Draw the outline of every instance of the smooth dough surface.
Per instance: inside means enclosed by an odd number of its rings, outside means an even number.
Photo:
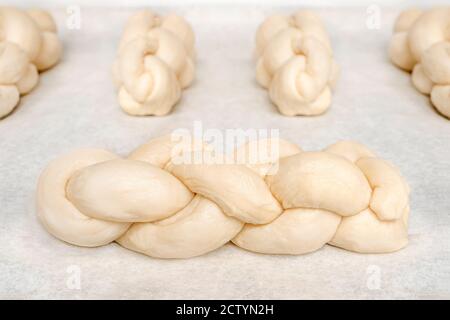
[[[12,7],[0,7],[0,119],[9,115],[16,107],[19,103],[21,95],[25,95],[35,88],[39,80],[39,73],[53,67],[60,59],[62,52],[62,46],[56,34],[57,31],[56,26],[50,14],[43,10],[35,9],[27,11]]]
[[[199,195],[197,195],[185,208],[170,218],[153,223],[135,223],[117,242],[126,248],[146,254],[150,256],[162,258],[185,258],[197,256],[215,250],[231,240],[242,228],[244,224],[238,220],[227,216],[222,211],[215,203]]]
[[[260,85],[269,90],[269,95],[272,101],[283,115],[289,116],[302,115],[318,115],[324,113],[329,107],[331,103],[331,89],[335,87],[339,72],[339,68],[333,58],[330,41],[324,26],[320,19],[313,12],[306,10],[301,10],[291,16],[274,15],[267,18],[260,26],[256,35],[256,78]]]
[[[117,56],[113,66],[113,81],[118,89],[118,97],[119,103],[123,110],[129,114],[137,116],[153,115],[160,116],[168,114],[181,97],[181,91],[193,82],[195,75],[195,67],[194,34],[189,24],[182,18],[172,14],[162,17],[148,10],[142,10],[131,16],[126,25],[120,41]]]
[[[450,6],[443,6],[424,11],[413,9],[406,10],[399,15],[395,24],[393,36],[390,43],[389,54],[391,61],[400,68],[412,73],[412,83],[418,91],[431,97],[431,102],[440,114],[450,119],[450,10]]]
[[[303,151],[300,147],[281,139],[252,140],[226,155],[224,163],[210,163],[212,148],[203,141],[191,138],[187,139],[167,135],[152,140],[136,149],[126,160],[104,150],[92,149],[79,150],[52,161],[40,177],[37,189],[37,209],[39,218],[46,229],[57,238],[81,246],[101,246],[116,240],[123,247],[154,257],[163,258],[189,258],[210,252],[231,241],[243,249],[265,254],[303,254],[318,250],[328,243],[351,251],[372,253],[391,252],[403,248],[408,240],[409,188],[397,169],[359,143],[348,141],[341,141],[320,151]],[[204,155],[198,159],[192,155]]]

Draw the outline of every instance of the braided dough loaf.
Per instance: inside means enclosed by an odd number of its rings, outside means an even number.
[[[412,72],[412,81],[417,90],[424,94],[430,95],[432,103],[440,113],[450,119],[450,7],[439,7],[424,12],[420,10],[414,9],[407,10],[401,13],[395,22],[394,32],[389,49],[389,55],[393,63],[399,67],[407,71]]]
[[[259,28],[256,35],[256,53],[258,57],[256,75],[258,83],[269,91],[270,98],[282,114],[289,116],[302,115],[317,115],[326,111],[331,103],[331,90],[334,86],[338,76],[339,69],[333,57],[330,41],[324,26],[318,17],[313,12],[302,10],[291,16],[274,15],[266,19]]]
[[[181,90],[187,87],[192,83],[195,74],[194,59],[194,34],[188,23],[181,17],[174,15],[169,15],[165,17],[161,17],[148,10],[143,10],[131,16],[126,26],[119,45],[118,54],[113,67],[113,79],[118,89],[118,95],[119,103],[123,110],[132,115],[163,115],[168,114],[181,97]]]
[[[31,10],[25,11],[10,7],[0,7],[0,119],[9,115],[18,104],[21,96],[27,94],[37,85],[39,77],[38,72],[43,71],[50,68],[56,64],[61,56],[62,48],[61,44],[56,34],[56,26],[50,14],[44,11],[38,10]]]
[[[57,238],[76,245],[90,247],[105,245],[114,241],[127,248],[153,257],[166,258],[186,258],[201,255],[216,249],[231,241],[237,246],[255,252],[271,254],[303,254],[317,250],[327,244],[362,253],[381,253],[399,250],[408,243],[407,231],[409,208],[409,188],[396,168],[377,157],[364,146],[354,142],[339,142],[319,152],[305,152],[292,143],[277,139],[253,141],[234,151],[235,162],[211,163],[199,161],[212,153],[205,144],[186,145],[166,135],[141,146],[125,159],[100,149],[85,149],[76,151],[52,161],[42,174],[37,187],[37,210],[40,220],[47,230]],[[265,157],[258,161],[249,161],[249,150],[263,152],[274,143],[279,145],[279,156]]]

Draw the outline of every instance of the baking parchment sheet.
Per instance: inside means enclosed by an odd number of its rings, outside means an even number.
[[[164,117],[131,117],[120,111],[111,77],[111,66],[125,21],[136,9],[81,8],[81,29],[68,29],[65,8],[50,10],[57,20],[65,54],[61,63],[41,76],[39,86],[22,100],[15,113],[0,122],[0,298],[60,298],[67,299],[100,298],[166,299],[220,298],[224,299],[375,298],[450,298],[450,121],[437,114],[427,98],[413,88],[408,74],[389,63],[387,51],[393,23],[401,8],[382,8],[379,28],[368,25],[366,7],[316,10],[326,24],[341,71],[331,109],[323,116],[287,118],[279,114],[269,100],[267,92],[255,82],[254,37],[257,27],[269,13],[292,12],[295,8],[184,7],[175,9],[193,25],[197,40],[197,77],[193,86],[183,92],[182,99],[171,115]],[[356,140],[365,144],[383,158],[393,162],[401,171],[411,186],[410,243],[406,248],[393,254],[363,255],[328,246],[314,253],[300,256],[261,255],[245,251],[230,244],[204,256],[186,260],[158,260],[127,250],[116,244],[91,249],[72,246],[56,239],[46,232],[36,219],[34,196],[38,176],[49,161],[78,147],[105,148],[124,156],[142,143],[178,128],[192,128],[194,121],[201,121],[204,129],[250,128],[259,129],[279,129],[281,138],[297,143],[307,150],[317,150],[342,139]],[[162,14],[169,10],[155,8]]]

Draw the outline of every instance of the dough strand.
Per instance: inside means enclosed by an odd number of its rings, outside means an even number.
[[[168,114],[181,97],[181,91],[193,82],[195,75],[195,67],[194,34],[189,24],[182,18],[173,14],[161,17],[148,10],[143,10],[130,17],[128,21],[119,44],[118,54],[113,66],[113,79],[118,91],[119,104],[127,114],[138,116],[153,115],[160,116]]]
[[[39,78],[39,73],[52,67],[59,61],[62,51],[62,46],[56,34],[57,30],[53,19],[50,14],[45,11],[36,9],[26,11],[11,7],[0,7],[0,119],[9,115],[19,103],[20,97],[32,91],[37,85]]]
[[[418,91],[422,93],[430,96],[432,103],[439,113],[450,119],[450,7],[438,7],[430,10],[424,11],[416,9],[410,9],[401,13],[397,19],[394,28],[394,34],[391,40],[389,51],[390,58],[395,65],[404,70],[412,73],[412,82]]]
[[[282,114],[287,116],[304,115],[309,116],[322,114],[328,109],[331,103],[331,90],[335,85],[339,72],[339,68],[334,59],[330,41],[327,33],[320,19],[312,11],[302,10],[291,16],[274,15],[267,18],[258,29],[256,36],[256,50],[257,60],[256,77],[259,84],[269,90],[269,96]]]
[[[162,136],[142,145],[124,160],[106,150],[94,149],[78,150],[52,161],[40,176],[37,189],[37,213],[44,227],[57,238],[76,245],[90,247],[101,246],[115,241],[124,247],[153,257],[164,258],[188,258],[208,253],[230,242],[244,249],[265,254],[302,254],[318,250],[326,244],[361,253],[382,253],[396,251],[406,246],[408,239],[409,187],[395,167],[376,156],[364,146],[355,142],[341,141],[319,152],[307,152],[287,141],[276,139],[252,141],[236,150],[222,162],[214,161],[214,152],[208,144],[177,140],[170,136]],[[251,152],[263,153],[277,145],[280,151],[268,157],[255,157]]]

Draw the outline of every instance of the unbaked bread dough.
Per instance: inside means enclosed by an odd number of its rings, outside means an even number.
[[[416,9],[410,9],[401,13],[397,19],[394,28],[394,34],[391,40],[389,51],[389,55],[393,63],[399,67],[409,72],[412,72],[412,82],[418,91],[424,94],[430,95],[432,103],[440,113],[450,119],[450,7],[439,7],[427,11],[423,11]]]
[[[0,119],[9,115],[18,104],[21,96],[27,94],[37,85],[39,77],[39,72],[50,68],[56,64],[59,60],[62,52],[62,47],[56,33],[56,26],[50,14],[44,11],[35,9],[26,11],[11,7],[0,7]]]
[[[313,13],[303,9],[291,16],[274,15],[267,18],[258,29],[256,36],[256,50],[257,60],[256,77],[259,84],[269,90],[269,95],[272,101],[278,108],[281,113],[288,116],[303,115],[317,115],[326,111],[331,103],[331,90],[337,81],[339,69],[333,57],[331,45],[326,30],[319,18]]]
[[[161,17],[148,10],[143,10],[131,16],[126,26],[119,44],[118,54],[113,66],[113,79],[118,91],[119,105],[130,115],[163,115],[168,114],[181,97],[181,90],[187,87],[192,83],[195,73],[194,61],[195,56],[194,47],[194,34],[189,24],[182,18],[173,14]]]
[[[78,150],[52,161],[40,176],[37,189],[37,213],[43,225],[55,237],[75,245],[91,247],[104,245],[114,241],[127,248],[153,257],[166,258],[186,258],[201,255],[216,249],[231,241],[237,246],[255,252],[271,254],[302,254],[318,250],[327,243],[347,250],[365,253],[379,253],[397,251],[408,243],[409,188],[397,169],[374,155],[370,150],[357,142],[341,141],[319,152],[306,152],[290,142],[277,139],[253,141],[231,153],[235,162],[212,163],[179,161],[182,159],[207,159],[195,157],[211,155],[212,151],[207,144],[186,145],[170,136],[162,136],[142,145],[124,160],[107,151],[96,149]],[[278,156],[263,158],[248,157],[250,150],[260,152],[276,143],[279,148]]]

